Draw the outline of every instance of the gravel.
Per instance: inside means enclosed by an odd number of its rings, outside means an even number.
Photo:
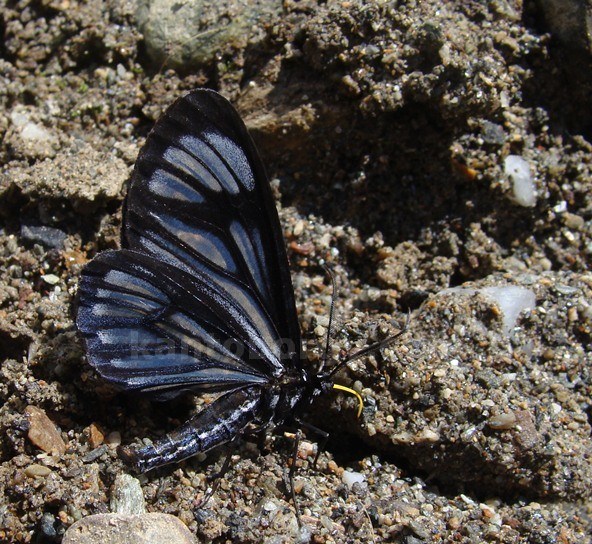
[[[116,514],[122,489],[144,499],[147,516],[164,516],[190,539],[212,542],[590,542],[592,362],[590,358],[592,331],[592,161],[589,50],[553,35],[575,21],[548,26],[534,4],[518,2],[349,2],[284,1],[280,15],[273,10],[234,39],[217,41],[215,53],[169,71],[147,48],[135,2],[17,2],[0,3],[0,345],[0,542],[64,541],[97,525],[128,531],[130,518]],[[235,103],[251,129],[272,180],[289,253],[302,331],[311,367],[319,365],[332,288],[322,265],[330,265],[338,285],[332,357],[341,357],[407,327],[398,342],[381,352],[352,362],[337,378],[363,395],[366,407],[358,420],[356,398],[336,391],[318,399],[305,420],[331,433],[315,469],[315,447],[298,452],[295,488],[303,527],[299,527],[284,479],[294,444],[284,435],[241,444],[211,500],[203,504],[212,475],[221,469],[226,450],[130,479],[116,448],[169,432],[205,402],[200,398],[164,404],[118,394],[88,366],[72,321],[80,268],[99,251],[118,246],[125,185],[144,138],[163,109],[187,90],[204,85],[216,88]],[[518,157],[529,166],[527,207],[515,202],[515,186],[504,168],[509,157]],[[490,292],[501,287],[535,294],[514,313]],[[219,12],[208,12],[212,26],[228,22]],[[31,424],[52,440],[31,439]],[[348,472],[363,481],[348,486]],[[449,288],[470,289],[463,297]]]

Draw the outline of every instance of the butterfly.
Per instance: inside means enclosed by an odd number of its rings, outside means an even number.
[[[125,461],[141,472],[184,459],[237,439],[250,430],[264,430],[275,425],[295,422],[317,396],[334,388],[349,391],[361,399],[358,393],[333,382],[333,376],[343,365],[387,344],[391,339],[369,346],[338,364],[330,372],[312,371],[305,366],[291,277],[280,222],[267,176],[254,144],[236,110],[226,99],[212,90],[198,89],[176,100],[157,121],[137,159],[123,209],[121,249],[100,253],[83,269],[79,285],[76,324],[85,342],[88,361],[105,379],[124,390],[142,392],[162,401],[182,394],[221,393],[218,397],[179,428],[143,448],[123,447],[120,452]]]

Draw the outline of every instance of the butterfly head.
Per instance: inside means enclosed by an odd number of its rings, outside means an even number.
[[[310,406],[315,398],[323,394],[326,394],[335,389],[347,392],[357,397],[359,402],[358,413],[359,417],[363,408],[363,401],[361,395],[353,389],[339,384],[335,384],[333,378],[333,372],[309,373],[304,371],[302,375],[302,379],[300,383],[298,398],[297,402],[292,405],[298,411],[303,411]]]

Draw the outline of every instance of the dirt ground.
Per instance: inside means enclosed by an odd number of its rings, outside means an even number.
[[[165,5],[171,14],[181,7],[164,2],[44,0],[0,1],[0,542],[60,542],[67,528],[86,515],[110,512],[115,477],[126,471],[114,447],[160,436],[184,420],[203,398],[164,404],[118,394],[88,365],[72,319],[79,272],[98,251],[118,246],[123,196],[136,155],[155,120],[180,94],[202,85],[219,90],[237,106],[259,146],[280,207],[302,328],[312,368],[319,362],[332,291],[321,264],[331,264],[339,284],[333,354],[336,358],[398,331],[410,315],[409,327],[393,347],[355,362],[338,379],[361,392],[366,407],[358,420],[355,398],[335,392],[319,400],[307,419],[332,435],[315,471],[312,466],[316,437],[309,435],[300,452],[295,488],[304,526],[300,529],[283,481],[291,449],[290,439],[270,436],[265,444],[243,443],[210,503],[199,509],[211,475],[221,468],[224,451],[139,476],[148,511],[174,514],[203,542],[366,542],[566,543],[591,541],[592,291],[592,127],[590,51],[577,41],[565,42],[539,3],[514,0],[479,2],[248,1],[249,9],[265,8],[258,18],[239,19],[240,4],[228,2],[213,15],[206,11],[197,26],[243,24],[227,34],[212,32],[196,57],[184,50],[191,40],[170,35],[151,42],[151,6]],[[484,288],[517,285],[535,296],[536,304],[508,322],[507,308]],[[521,205],[504,165],[508,155],[526,160],[537,202]]]

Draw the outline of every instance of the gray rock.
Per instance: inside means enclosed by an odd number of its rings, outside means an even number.
[[[86,517],[73,524],[65,533],[62,544],[129,544],[133,543],[152,544],[194,544],[198,542],[186,526],[176,517],[168,514],[153,513],[140,515],[99,514]]]
[[[44,226],[22,225],[21,228],[21,238],[25,241],[31,243],[38,243],[47,248],[59,249],[63,248],[64,242],[67,237],[66,233],[56,228]]]
[[[250,29],[259,25],[281,11],[281,0],[246,0],[242,1],[230,0],[187,0],[181,3],[177,0],[139,0],[136,15],[138,26],[144,36],[147,53],[158,67],[166,65],[175,68],[180,68],[205,64],[212,60],[217,52],[230,43],[245,43]]]
[[[111,511],[118,514],[144,514],[146,511],[144,498],[141,486],[139,480],[128,474],[121,474],[116,477],[112,490],[110,502]]]

